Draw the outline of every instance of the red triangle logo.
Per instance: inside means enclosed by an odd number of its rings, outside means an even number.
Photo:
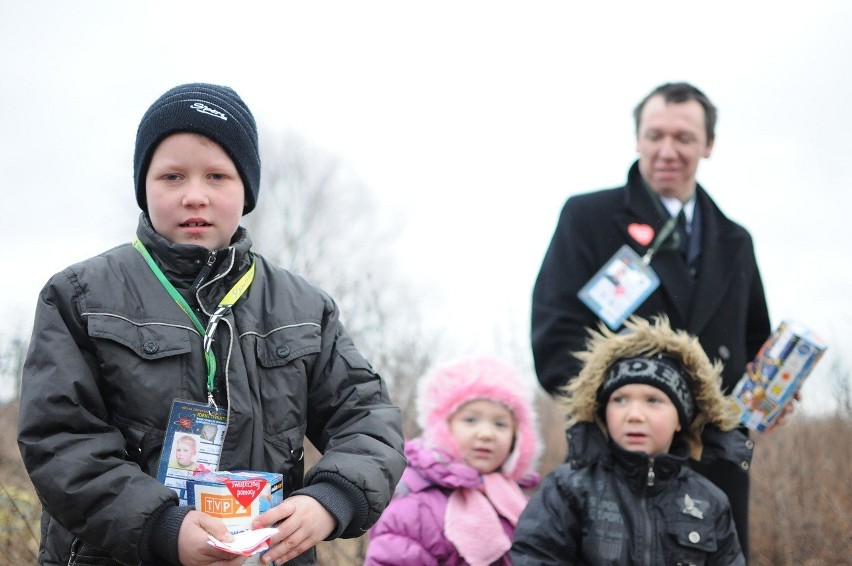
[[[252,503],[260,494],[263,489],[267,484],[267,480],[258,478],[256,479],[236,480],[227,478],[224,481],[230,492],[234,497],[244,508],[248,509]]]

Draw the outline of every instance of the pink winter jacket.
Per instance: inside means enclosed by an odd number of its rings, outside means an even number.
[[[369,534],[369,543],[364,565],[369,566],[452,566],[467,564],[444,534],[444,518],[450,492],[458,488],[476,488],[481,480],[479,472],[463,463],[452,462],[441,452],[424,448],[419,440],[406,441],[405,454],[409,462],[391,502]],[[501,520],[504,530],[511,540],[514,531],[513,527],[507,520]],[[505,565],[510,564],[508,553],[492,564]]]

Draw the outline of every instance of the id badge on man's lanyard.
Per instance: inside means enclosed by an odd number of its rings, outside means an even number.
[[[578,298],[585,304],[612,330],[617,330],[622,324],[660,285],[660,279],[650,266],[650,262],[659,249],[672,233],[683,211],[671,217],[664,225],[646,253],[641,257],[625,243],[612,257],[578,292]]]
[[[217,325],[252,283],[255,272],[254,263],[222,299],[205,327],[194,313],[189,305],[164,275],[140,240],[136,238],[132,244],[143,257],[152,271],[172,298],[185,313],[202,336],[207,373],[207,403],[177,399],[173,400],[166,428],[163,447],[156,479],[177,492],[182,505],[188,504],[187,479],[198,473],[218,470],[222,446],[227,426],[227,409],[216,406],[212,396],[215,386],[216,360],[211,348]]]

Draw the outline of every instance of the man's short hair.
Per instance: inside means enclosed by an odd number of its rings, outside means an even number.
[[[701,90],[686,82],[677,82],[675,83],[666,83],[657,87],[640,102],[634,110],[634,118],[638,135],[642,110],[649,99],[657,95],[662,95],[666,103],[684,103],[694,99],[704,108],[706,134],[708,143],[715,139],[715,128],[717,117],[717,109],[709,99]]]

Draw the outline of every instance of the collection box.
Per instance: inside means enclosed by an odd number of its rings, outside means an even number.
[[[192,492],[189,504],[194,505],[196,509],[223,521],[231,533],[235,534],[251,529],[253,519],[283,501],[283,474],[251,471],[222,471],[201,473],[192,478]],[[259,554],[255,554],[244,564],[260,564]]]
[[[827,346],[823,340],[804,326],[790,321],[783,321],[763,345],[753,361],[749,362],[745,373],[733,390],[732,397],[741,414],[741,423],[748,428],[757,431],[764,431],[774,423],[781,413],[785,404],[801,387],[805,379],[811,372],[826,350]]]

